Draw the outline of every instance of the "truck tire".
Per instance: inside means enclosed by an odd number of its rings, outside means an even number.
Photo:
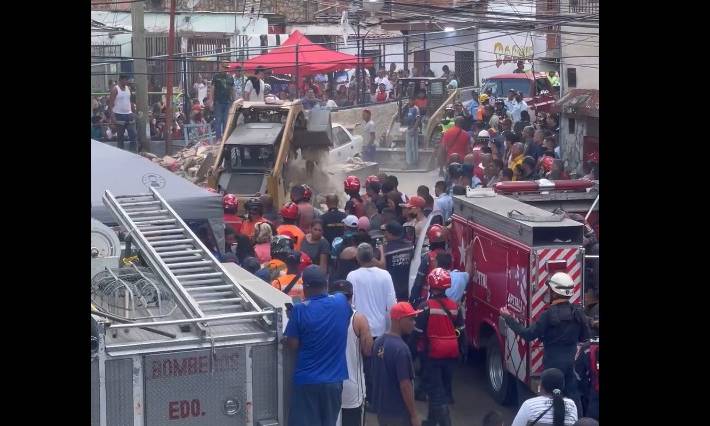
[[[489,391],[496,402],[502,405],[511,402],[515,386],[515,379],[505,369],[503,355],[500,350],[499,344],[496,335],[490,337],[485,346],[486,358],[485,366]]]

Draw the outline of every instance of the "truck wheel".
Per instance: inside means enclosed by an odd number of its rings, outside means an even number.
[[[486,362],[485,364],[489,390],[493,398],[497,403],[502,405],[511,401],[513,392],[515,385],[513,377],[505,370],[502,354],[495,334],[488,341],[486,345]]]

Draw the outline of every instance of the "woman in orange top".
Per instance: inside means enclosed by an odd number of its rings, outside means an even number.
[[[295,300],[293,301],[301,301],[305,299],[303,288],[303,282],[299,272],[300,257],[300,251],[286,257],[285,262],[287,268],[284,274],[279,276],[274,280],[272,282],[272,287],[282,291],[288,287],[290,283],[296,279],[296,283],[291,288],[287,294]]]

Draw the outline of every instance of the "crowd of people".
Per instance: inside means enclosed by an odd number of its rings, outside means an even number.
[[[420,185],[415,195],[401,193],[397,176],[384,174],[366,178],[363,189],[360,179],[349,175],[342,184],[346,200],[333,193],[315,198],[311,187],[295,184],[290,191],[290,201],[279,208],[268,195],[252,198],[244,205],[245,216],[239,216],[239,200],[232,194],[223,194],[225,233],[225,247],[219,251],[207,232],[199,233],[202,239],[222,261],[238,263],[276,289],[289,295],[293,301],[285,334],[288,346],[297,352],[289,425],[364,425],[365,412],[375,413],[380,425],[451,425],[454,368],[467,345],[460,337],[463,326],[463,309],[467,286],[472,280],[469,272],[455,269],[448,240],[448,227],[453,210],[452,194],[464,194],[467,182],[450,166],[445,178],[435,183],[433,197],[428,186]],[[598,387],[596,406],[590,405],[590,393],[585,391],[584,405],[576,387],[583,382],[575,378],[574,352],[570,349],[589,337],[591,325],[598,326],[598,308],[595,316],[569,303],[569,275],[556,273],[549,282],[553,308],[545,312],[538,322],[527,328],[515,322],[504,308],[500,313],[512,330],[528,340],[539,338],[546,344],[541,394],[522,405],[513,425],[537,424],[574,425],[583,414],[598,417]],[[430,250],[422,256],[418,273],[410,292],[409,275],[418,237],[424,234]],[[421,420],[415,408],[415,399],[428,401],[428,418]],[[486,424],[502,424],[499,413],[489,413]],[[579,370],[592,389],[590,373]],[[467,170],[479,166],[467,160]]]

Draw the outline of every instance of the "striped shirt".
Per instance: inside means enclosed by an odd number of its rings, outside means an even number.
[[[539,396],[527,400],[522,404],[511,426],[525,426],[537,419],[539,415],[550,407],[552,403],[552,398],[547,396]],[[564,398],[565,406],[565,417],[564,424],[568,426],[572,425],[578,420],[576,403],[568,398]],[[550,408],[540,419],[535,426],[553,425],[553,412],[554,408]]]

